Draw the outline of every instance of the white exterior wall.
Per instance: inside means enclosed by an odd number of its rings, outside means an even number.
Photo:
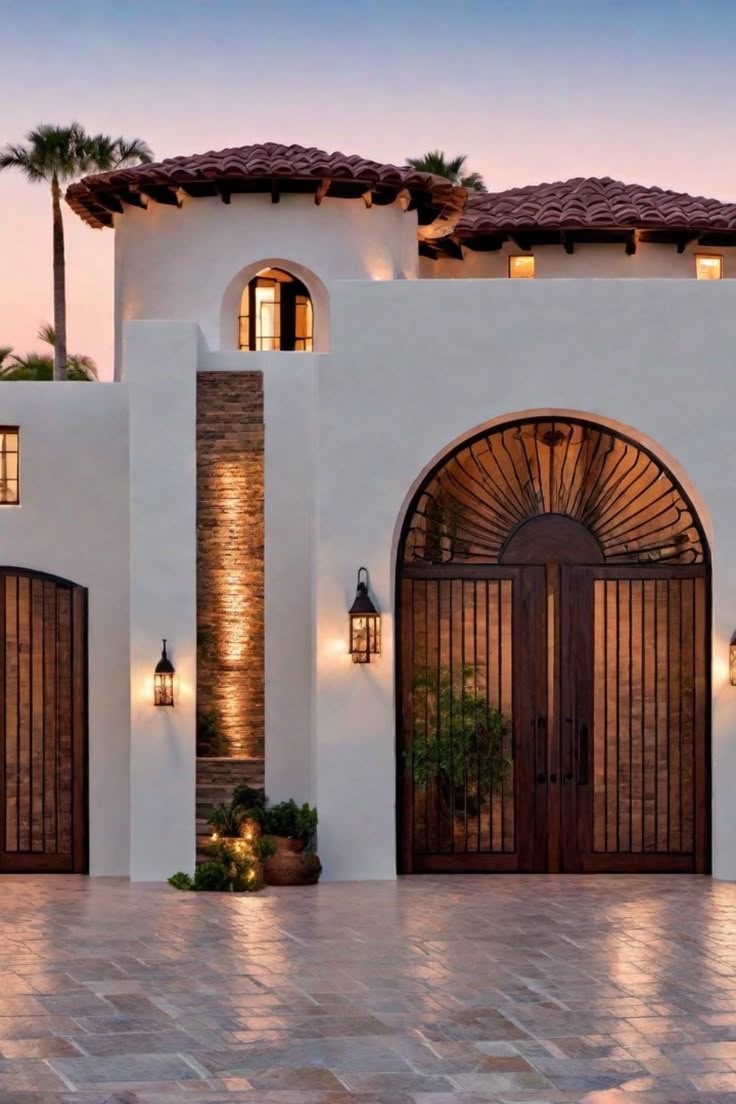
[[[526,252],[507,241],[498,251],[484,252],[465,248],[463,260],[444,257],[434,261],[427,258],[420,258],[419,269],[420,277],[426,279],[485,278],[509,278],[509,256],[535,256],[535,279],[618,278],[695,279],[695,255],[723,256],[723,275],[726,279],[736,277],[736,248],[701,247],[691,242],[680,255],[674,244],[639,243],[633,256],[627,255],[623,244],[576,243],[572,254],[567,254],[561,244],[538,246]]]
[[[216,198],[184,199],[182,209],[150,202],[147,211],[131,207],[115,218],[116,234],[115,256],[116,378],[120,378],[122,327],[126,321],[147,319],[195,321],[200,326],[210,350],[237,349],[237,319],[240,294],[253,269],[280,262],[304,280],[316,301],[320,298],[320,283],[328,291],[334,279],[388,280],[415,277],[417,270],[416,213],[405,211],[397,204],[367,209],[361,200],[326,199],[317,207],[312,196],[284,194],[276,205],[268,195],[234,195],[229,205]],[[324,309],[315,331],[317,352],[329,348],[329,317],[326,330]],[[229,291],[227,318],[221,317],[224,298]]]
[[[571,410],[620,422],[652,440],[673,457],[696,503],[705,503],[703,522],[712,535],[714,570],[714,872],[721,878],[736,878],[736,806],[730,796],[736,786],[736,692],[727,681],[727,643],[736,623],[736,520],[731,456],[736,385],[732,356],[736,343],[736,286],[726,281],[418,281],[389,284],[340,283],[333,288],[333,355],[320,359],[317,438],[316,659],[316,795],[320,818],[320,852],[328,879],[389,878],[395,875],[395,752],[393,590],[395,544],[409,493],[425,467],[456,439],[491,420],[524,411]],[[383,615],[383,655],[374,663],[356,668],[346,653],[346,612],[354,595],[355,573],[362,563],[370,569],[373,592]]]
[[[119,876],[128,872],[130,803],[129,787],[128,648],[128,396],[126,387],[101,384],[8,382],[0,391],[0,424],[20,426],[20,506],[0,506],[1,564],[55,574],[88,588],[89,658],[89,807],[90,873]]]
[[[125,333],[125,376],[130,392],[130,710],[131,840],[130,875],[133,880],[162,880],[180,869],[191,873],[194,865],[196,744],[195,733],[196,644],[196,381],[199,333],[195,323],[140,322],[127,325]],[[160,655],[162,637],[167,637],[170,657],[176,669],[174,708],[153,707],[153,670]]]

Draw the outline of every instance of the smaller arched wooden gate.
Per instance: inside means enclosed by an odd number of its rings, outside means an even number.
[[[87,871],[87,594],[84,588],[48,574],[4,566],[0,573],[0,872],[28,872],[83,873]]]
[[[531,418],[484,432],[459,446],[429,473],[408,510],[399,550],[397,596],[399,863],[403,871],[705,871],[709,870],[710,797],[710,567],[707,543],[692,504],[671,474],[652,452],[619,433],[580,419]]]

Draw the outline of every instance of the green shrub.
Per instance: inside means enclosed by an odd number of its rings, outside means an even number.
[[[244,823],[247,818],[247,811],[230,803],[229,805],[219,804],[213,808],[207,822],[210,827],[222,836],[231,837],[239,837]]]
[[[261,822],[262,831],[270,835],[300,839],[307,844],[311,841],[316,831],[318,820],[317,810],[306,803],[300,806],[292,799],[265,808]]]
[[[178,890],[191,890],[193,887],[193,882],[191,876],[183,872],[177,872],[168,879],[169,884]]]
[[[195,891],[230,891],[232,887],[232,878],[230,870],[224,862],[218,861],[208,861],[198,865],[195,871],[193,887]]]
[[[269,838],[265,838],[261,836],[254,841],[253,848],[255,854],[259,862],[264,863],[274,855],[276,851],[276,845],[273,840]]]

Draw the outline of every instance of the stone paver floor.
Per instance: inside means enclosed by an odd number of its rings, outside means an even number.
[[[132,886],[123,880],[52,877],[0,877],[0,1104],[183,1104],[262,1104],[478,1104],[483,1101],[613,1104],[736,1103],[736,886],[693,877],[423,877],[388,883],[335,884],[241,896],[178,893],[165,886]]]

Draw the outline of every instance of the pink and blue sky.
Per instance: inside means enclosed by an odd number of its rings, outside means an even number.
[[[392,0],[65,0],[0,0],[0,38],[3,48],[0,143],[21,140],[28,129],[41,122],[64,124],[77,119],[89,130],[145,137],[158,158],[268,140],[318,146],[399,163],[432,147],[469,155],[469,166],[483,173],[491,189],[581,175],[605,175],[736,201],[736,86],[733,75],[736,17],[735,0]],[[47,189],[8,171],[0,174],[0,342],[24,352],[36,347],[37,324],[52,317],[50,200]],[[112,231],[91,231],[66,209],[70,348],[96,357],[104,378],[112,373]]]

